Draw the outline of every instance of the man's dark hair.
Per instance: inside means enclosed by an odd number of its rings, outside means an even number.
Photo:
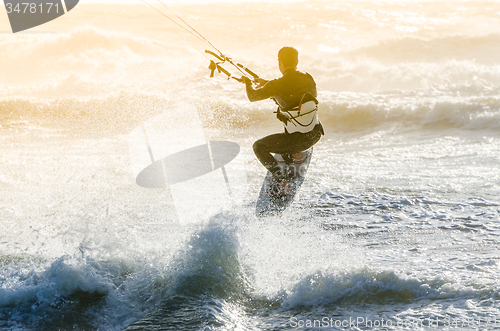
[[[296,67],[298,60],[298,52],[295,48],[287,46],[285,46],[280,49],[278,53],[278,59],[282,62],[285,67]]]

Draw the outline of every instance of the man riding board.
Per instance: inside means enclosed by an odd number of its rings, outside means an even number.
[[[270,171],[274,178],[280,181],[294,175],[284,171],[271,153],[281,154],[287,164],[294,162],[300,163],[303,156],[302,152],[310,148],[318,142],[324,133],[322,126],[318,119],[317,112],[318,108],[317,93],[315,81],[310,74],[297,71],[298,59],[298,51],[292,47],[282,47],[278,53],[278,61],[279,69],[283,76],[269,81],[259,78],[255,81],[260,85],[254,90],[251,80],[244,76],[240,80],[246,84],[246,93],[249,100],[253,102],[270,98],[274,100],[278,106],[277,117],[284,125],[284,132],[270,135],[256,141],[253,146],[254,153],[262,164]]]

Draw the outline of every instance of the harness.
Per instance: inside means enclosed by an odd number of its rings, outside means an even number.
[[[297,132],[306,133],[312,131],[316,125],[320,123],[317,116],[318,106],[318,101],[311,93],[307,92],[302,96],[299,105],[289,110],[284,110],[278,107],[277,117],[284,125],[286,132],[291,133]]]

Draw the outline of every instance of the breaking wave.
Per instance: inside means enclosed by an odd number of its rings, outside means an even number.
[[[9,51],[0,60],[0,86],[4,92],[0,100],[3,120],[17,121],[22,118],[53,119],[65,119],[65,125],[87,128],[91,130],[107,127],[111,133],[126,132],[139,122],[163,112],[184,100],[197,105],[209,122],[216,126],[222,120],[230,127],[261,125],[271,119],[274,106],[270,103],[256,105],[246,102],[242,86],[237,83],[208,78],[208,70],[204,67],[206,60],[189,47],[101,30],[88,25],[69,32],[55,35],[49,34],[27,43],[25,39],[35,38],[29,35],[14,39],[5,36],[0,39],[1,46]],[[304,54],[303,68],[313,74],[320,88],[321,116],[323,124],[336,130],[363,130],[391,124],[421,127],[444,126],[467,129],[497,129],[500,124],[500,107],[498,95],[500,88],[500,64],[491,49],[497,47],[500,35],[492,34],[484,37],[448,37],[429,40],[406,38],[382,42],[377,45],[315,58],[308,54]],[[261,67],[264,76],[276,75],[271,67]],[[109,121],[113,114],[120,119]],[[20,63],[29,63],[20,70]]]
[[[472,284],[465,286],[439,275],[431,279],[421,279],[391,271],[379,270],[365,267],[326,272],[320,271],[301,277],[287,287],[283,287],[276,293],[255,293],[254,271],[242,262],[238,227],[229,224],[235,221],[235,216],[227,214],[215,217],[206,228],[193,232],[171,260],[159,252],[155,256],[145,257],[106,259],[91,258],[87,252],[82,256],[64,256],[51,260],[4,256],[1,261],[3,268],[1,276],[4,280],[0,289],[0,316],[10,316],[0,323],[0,327],[19,328],[28,325],[35,326],[40,330],[49,330],[58,327],[64,329],[72,325],[78,325],[80,329],[111,330],[138,330],[162,324],[167,330],[186,330],[203,327],[236,326],[243,321],[248,329],[254,323],[246,314],[250,313],[254,318],[264,313],[284,325],[297,311],[320,311],[333,306],[340,308],[368,304],[387,306],[430,300],[477,299],[481,300],[498,299],[496,291]]]

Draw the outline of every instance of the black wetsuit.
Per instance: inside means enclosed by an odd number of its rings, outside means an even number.
[[[294,67],[285,71],[282,77],[268,82],[261,88],[255,89],[252,86],[250,80],[246,79],[246,91],[248,98],[251,102],[272,98],[279,106],[278,115],[280,110],[285,111],[291,110],[299,105],[304,95],[308,92],[315,98],[317,95],[316,84],[311,75],[298,71]],[[286,155],[294,154],[308,149],[319,141],[323,132],[321,124],[317,124],[312,131],[305,133],[298,132],[290,133],[286,132],[277,134],[270,135],[256,141],[253,146],[255,154],[261,163],[275,176],[279,176],[281,170],[277,162],[271,153]]]

